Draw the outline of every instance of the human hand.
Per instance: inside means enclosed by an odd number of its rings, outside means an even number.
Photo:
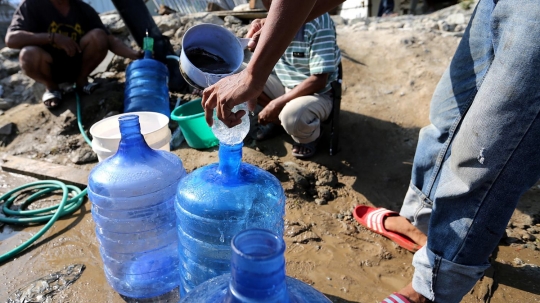
[[[144,51],[142,50],[136,50],[132,49],[131,54],[127,57],[130,59],[135,60],[140,59],[144,57]]]
[[[53,38],[53,43],[58,47],[62,49],[66,52],[68,56],[73,57],[77,52],[80,53],[81,51],[80,46],[72,39],[68,37],[61,34],[56,33]]]
[[[258,115],[258,122],[263,125],[266,125],[273,122],[279,121],[279,115],[282,110],[284,106],[275,101],[270,101],[272,102],[268,103]]]
[[[210,127],[213,123],[213,109],[216,108],[216,113],[219,120],[229,127],[233,127],[241,123],[241,117],[247,113],[241,110],[234,113],[231,111],[234,106],[247,101],[249,111],[254,110],[257,98],[261,93],[264,87],[264,82],[261,84],[257,84],[247,70],[244,70],[239,73],[224,78],[215,84],[207,88],[203,91],[202,104],[205,111],[205,117],[207,122]]]
[[[247,34],[246,33],[246,38],[251,38],[251,39],[248,44],[248,49],[253,52],[255,49],[262,31],[262,29],[266,20],[266,18],[262,19],[257,19],[253,20],[251,24]]]

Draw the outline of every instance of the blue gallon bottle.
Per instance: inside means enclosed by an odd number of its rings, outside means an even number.
[[[168,86],[168,78],[169,74],[166,65],[156,60],[152,59],[152,38],[146,37],[144,43],[144,58],[131,63],[126,70],[126,80],[124,94],[124,112],[131,112],[146,111],[162,113],[168,117],[170,116],[170,112]]]
[[[275,176],[255,166],[242,162],[242,140],[249,130],[249,119],[246,114],[241,125],[229,129],[219,121],[214,120],[213,132],[220,141],[219,154],[219,163],[211,164],[195,170],[189,174],[179,183],[175,206],[178,224],[180,264],[181,270],[180,292],[182,296],[198,285],[211,278],[230,272],[231,247],[230,242],[237,233],[248,228],[263,228],[271,230],[282,236],[284,227],[285,197],[281,184]]]
[[[106,278],[115,291],[125,296],[135,298],[149,298],[164,294],[178,287],[179,275],[178,242],[176,228],[176,217],[174,211],[174,199],[177,186],[181,178],[185,177],[186,173],[181,161],[174,153],[150,149],[140,131],[139,117],[135,115],[126,115],[119,118],[121,138],[117,153],[94,167],[89,176],[88,185],[88,196],[92,203],[92,216],[96,226],[95,231],[98,240]]]
[[[231,273],[214,278],[200,285],[184,297],[180,303],[219,303],[223,302],[232,303],[253,303],[257,302],[274,303],[330,303],[331,301],[314,288],[303,282],[287,276],[285,272],[285,260],[284,256],[285,246],[283,239],[270,231],[261,229],[249,229],[239,233],[232,239]]]

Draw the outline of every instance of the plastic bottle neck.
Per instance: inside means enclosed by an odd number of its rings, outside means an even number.
[[[144,59],[153,59],[153,55],[151,50],[145,50],[144,53]]]
[[[232,241],[231,278],[228,295],[236,298],[232,301],[249,302],[272,302],[289,303],[289,298],[286,282],[285,263],[284,253],[285,249],[285,243],[282,239],[268,230],[258,229],[249,229],[241,232],[234,237]]]
[[[234,176],[238,175],[241,163],[242,155],[242,151],[243,143],[231,145],[220,143],[219,150],[219,170],[225,175],[230,176]]]
[[[119,118],[119,122],[121,137],[117,154],[134,154],[137,158],[141,156],[142,152],[146,150],[151,150],[147,144],[141,132],[139,120],[139,116],[135,115],[126,115]]]

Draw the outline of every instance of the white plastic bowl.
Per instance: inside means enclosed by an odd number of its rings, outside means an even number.
[[[90,129],[90,133],[93,137],[92,142],[92,149],[97,155],[100,162],[109,157],[115,154],[118,149],[121,136],[120,133],[118,118],[125,115],[138,115],[142,133],[148,145],[153,149],[160,150],[170,151],[170,145],[171,133],[168,127],[169,118],[161,113],[151,112],[130,112],[109,117],[96,122]]]

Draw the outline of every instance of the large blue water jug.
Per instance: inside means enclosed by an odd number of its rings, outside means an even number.
[[[270,231],[261,229],[248,229],[237,234],[232,241],[231,273],[214,278],[200,285],[184,297],[180,303],[219,303],[224,302],[247,303],[263,302],[268,303],[330,303],[331,301],[318,291],[305,283],[290,277],[286,276],[284,255],[285,245],[283,239]]]
[[[106,278],[110,285],[119,293],[125,296],[135,298],[151,298],[168,292],[177,288],[179,276],[178,239],[176,229],[176,217],[174,211],[174,201],[176,189],[181,178],[185,177],[186,172],[180,159],[173,153],[151,149],[146,143],[140,131],[139,117],[135,115],[126,115],[119,118],[121,138],[117,153],[95,166],[89,175],[88,186],[88,196],[92,203],[92,216],[96,225],[95,232],[98,240]]]
[[[129,112],[148,111],[161,113],[169,117],[170,115],[168,84],[168,70],[165,64],[153,59],[151,51],[145,51],[145,55],[143,59],[137,60],[131,63],[126,70],[126,80],[124,94],[124,112]]]
[[[175,206],[178,220],[179,248],[181,268],[180,292],[182,296],[198,285],[209,279],[230,272],[231,249],[230,244],[231,239],[242,230],[249,228],[263,228],[272,230],[282,236],[284,227],[285,198],[283,189],[278,179],[271,174],[255,166],[241,162],[242,154],[242,143],[231,145],[220,142],[219,153],[219,162],[198,169],[189,174],[179,183]]]

